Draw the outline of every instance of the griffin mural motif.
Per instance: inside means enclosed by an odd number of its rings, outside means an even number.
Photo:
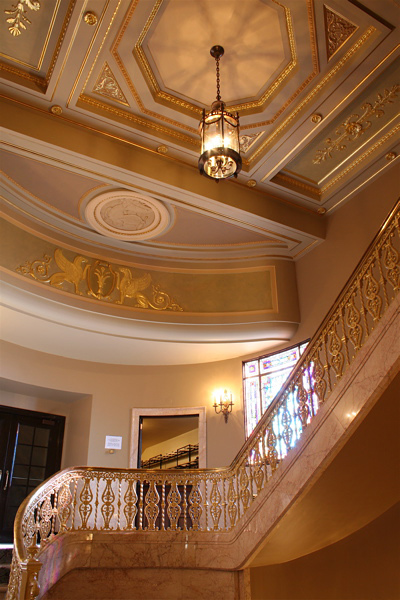
[[[61,249],[57,248],[54,254],[55,261],[57,265],[62,271],[51,275],[49,281],[52,286],[60,286],[65,282],[72,283],[75,287],[75,294],[84,295],[79,289],[79,284],[85,277],[88,267],[88,259],[81,256],[76,256],[73,262],[69,261],[62,253]]]
[[[99,259],[94,260],[77,254],[72,261],[65,257],[60,247],[54,250],[54,261],[60,270],[52,274],[53,260],[50,255],[45,254],[42,259],[27,261],[16,268],[17,272],[41,282],[69,291],[63,287],[64,282],[74,285],[74,293],[81,296],[88,296],[103,302],[105,301],[121,305],[128,299],[133,299],[133,304],[136,308],[160,311],[183,311],[182,307],[166,291],[162,290],[159,284],[154,284],[151,275],[147,273],[135,278],[130,268],[123,266],[115,267],[106,261]],[[141,293],[149,287],[147,296]]]
[[[120,267],[117,273],[117,282],[116,286],[120,293],[120,299],[115,302],[118,304],[122,304],[126,298],[135,298],[138,302],[139,307],[143,305],[143,301],[141,301],[142,294],[138,293],[144,290],[151,284],[151,275],[147,273],[141,277],[137,278],[133,278],[130,269],[125,267]]]

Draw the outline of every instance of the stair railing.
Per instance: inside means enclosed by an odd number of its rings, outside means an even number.
[[[376,325],[396,297],[400,287],[400,202],[398,202],[365,254],[290,376],[229,468],[220,469],[149,471],[141,469],[107,469],[87,467],[67,469],[53,476],[36,489],[21,505],[14,523],[14,553],[7,600],[35,599],[39,591],[37,579],[41,564],[36,555],[59,533],[71,533],[80,531],[127,532],[141,531],[220,532],[231,530],[251,506],[288,453],[294,446],[353,361]]]

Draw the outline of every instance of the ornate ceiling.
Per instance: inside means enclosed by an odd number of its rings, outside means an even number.
[[[288,321],[292,324],[286,331],[279,325],[275,339],[290,339],[298,319],[297,299],[289,310],[281,297],[295,287],[293,261],[324,239],[326,217],[372,178],[394,165],[398,150],[399,67],[399,12],[395,0],[234,0],[219,2],[204,0],[0,0],[0,63],[3,137],[1,163],[3,174],[3,213],[10,228],[17,226],[19,232],[10,234],[4,267],[11,286],[27,288],[30,280],[36,292],[63,304],[99,300],[92,311],[107,312],[106,302],[149,311],[155,295],[141,299],[121,293],[124,268],[137,283],[151,272],[152,284],[186,314],[168,320],[189,324],[258,323]],[[216,184],[200,177],[196,168],[200,146],[198,124],[202,112],[215,98],[215,63],[208,52],[213,44],[223,45],[226,53],[221,60],[221,96],[229,106],[240,113],[243,169],[237,180]],[[64,276],[60,284],[44,286],[36,276],[16,270],[41,259],[47,251],[52,261],[47,274],[48,279],[81,256],[82,270],[76,289]],[[261,325],[260,334],[222,334],[213,341],[235,344],[234,355],[253,350],[237,343],[264,343],[269,334]],[[109,266],[114,289],[95,281],[96,259]],[[235,291],[238,286],[263,300],[251,303]],[[221,272],[225,277],[225,295],[221,290]],[[169,319],[159,311],[158,321]]]

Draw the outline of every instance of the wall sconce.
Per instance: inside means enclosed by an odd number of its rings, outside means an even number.
[[[214,396],[215,400],[213,406],[217,415],[221,413],[224,415],[225,422],[226,424],[228,420],[228,416],[232,411],[233,404],[232,399],[232,394],[225,389],[223,392],[221,391],[215,393]],[[217,403],[217,399],[220,401]]]

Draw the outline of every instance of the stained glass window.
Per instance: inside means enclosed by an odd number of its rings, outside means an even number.
[[[308,342],[294,346],[286,350],[248,361],[243,362],[244,405],[245,409],[246,436],[248,437],[251,433],[264,413],[268,408],[288,377],[307,346]]]

